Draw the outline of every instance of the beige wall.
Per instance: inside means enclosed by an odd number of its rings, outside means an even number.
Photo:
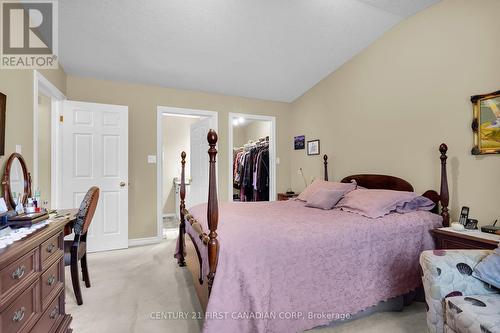
[[[164,160],[163,167],[163,214],[174,214],[176,210],[175,203],[175,189],[173,183],[174,177],[180,177],[181,173],[180,155],[182,151],[186,152],[187,156],[191,156],[190,151],[190,125],[200,120],[199,119],[174,116],[163,116],[163,156]],[[185,175],[186,179],[190,177],[190,160],[188,157],[185,168],[186,173]]]
[[[500,28],[500,0],[446,0],[404,21],[293,103],[290,141],[294,135],[305,134],[307,139],[321,138],[321,152],[330,155],[330,177],[336,180],[353,173],[382,173],[396,175],[407,179],[420,191],[439,188],[439,164],[437,148],[442,141],[449,145],[449,172],[452,218],[457,219],[460,206],[470,205],[472,217],[477,217],[482,225],[491,223],[494,218],[500,217],[500,182],[499,178],[500,156],[473,156],[469,153],[472,146],[471,120],[472,110],[469,96],[500,90],[500,46],[498,35]],[[289,150],[291,154],[291,180],[295,190],[302,188],[303,183],[296,170],[302,166],[307,177],[322,175],[321,156],[307,157],[304,151]]]
[[[290,142],[287,128],[290,104],[197,92],[164,88],[156,86],[141,85],[68,76],[67,81],[67,94],[69,99],[83,101],[127,105],[129,109],[129,178],[130,182],[129,197],[129,238],[136,238],[156,236],[156,218],[157,214],[156,199],[156,165],[146,163],[147,155],[156,153],[156,119],[157,105],[218,111],[219,154],[218,159],[219,200],[227,200],[228,165],[228,148],[227,144],[228,126],[228,112],[234,112],[275,116],[277,120],[277,154],[281,159],[281,164],[277,166],[277,190],[283,190],[289,187],[289,171],[290,163],[288,159]]]
[[[1,173],[2,175],[6,160],[15,150],[15,146],[18,144],[22,146],[22,154],[27,164],[28,168],[31,173],[33,166],[33,70],[12,70],[0,69],[0,92],[7,94],[6,119],[6,138],[5,155],[0,157]],[[60,90],[64,93],[66,90],[66,75],[63,69],[59,68],[58,70],[44,70],[39,71]]]
[[[247,124],[243,126],[240,125],[236,126],[233,125],[233,147],[240,147],[249,142],[249,140],[256,141],[261,138],[265,138],[266,136],[270,136],[271,122],[269,121],[252,121]]]

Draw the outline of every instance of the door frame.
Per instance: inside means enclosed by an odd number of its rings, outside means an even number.
[[[269,141],[270,141],[269,148],[270,152],[269,161],[270,170],[269,179],[269,201],[276,201],[276,118],[273,116],[250,114],[236,113],[228,113],[228,170],[231,170],[228,174],[228,201],[233,202],[233,174],[231,171],[233,167],[233,119],[236,118],[242,117],[249,120],[266,121],[270,121],[271,125]]]
[[[33,158],[32,185],[34,192],[38,188],[39,180],[39,109],[38,105],[39,99],[39,94],[41,93],[51,98],[51,204],[51,208],[56,209],[60,207],[61,175],[61,138],[60,121],[59,117],[62,112],[62,102],[68,98],[54,85],[38,71],[34,69],[33,74]]]
[[[211,125],[214,130],[218,132],[218,112],[214,111],[175,107],[157,106],[157,160],[156,164],[157,172],[157,227],[157,237],[160,241],[163,237],[163,204],[162,200],[163,194],[163,135],[162,116],[165,114],[173,114],[181,116],[199,116],[211,118]],[[172,237],[177,237],[177,231]],[[178,161],[180,164],[180,155]],[[167,235],[168,238],[170,235]],[[208,143],[207,148],[208,150]]]

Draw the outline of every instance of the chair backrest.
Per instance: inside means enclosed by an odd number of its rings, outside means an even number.
[[[97,205],[100,191],[98,187],[94,186],[89,189],[84,198],[79,208],[74,226],[74,230],[75,234],[84,235],[86,234],[91,222],[95,212]]]

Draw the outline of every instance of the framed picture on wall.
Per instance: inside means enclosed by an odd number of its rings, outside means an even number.
[[[0,156],[3,156],[5,153],[5,138],[6,118],[6,95],[2,93],[0,93]]]
[[[474,145],[471,152],[473,155],[488,154],[500,154],[500,91],[488,94],[472,96],[471,101],[473,104],[473,121],[472,126],[474,137]]]
[[[300,150],[305,149],[305,136],[303,135],[299,135],[301,136],[295,136],[294,139],[294,149],[296,150]]]
[[[320,153],[320,140],[319,139],[315,140],[307,141],[307,155],[319,155]]]

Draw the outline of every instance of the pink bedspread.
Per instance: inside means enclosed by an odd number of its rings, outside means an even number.
[[[221,203],[219,209],[218,239],[221,243],[217,271],[207,309],[203,329],[203,333],[222,332],[298,332],[318,326],[324,325],[347,314],[354,314],[381,301],[403,294],[421,285],[418,257],[422,251],[434,247],[429,230],[441,226],[441,216],[423,211],[401,214],[395,213],[379,219],[369,219],[356,214],[334,210],[326,211],[306,207],[299,200],[261,203]],[[193,207],[189,211],[200,223],[208,234],[205,204]],[[187,222],[186,231],[193,235],[199,246],[198,237]],[[200,251],[206,252],[205,245]]]

